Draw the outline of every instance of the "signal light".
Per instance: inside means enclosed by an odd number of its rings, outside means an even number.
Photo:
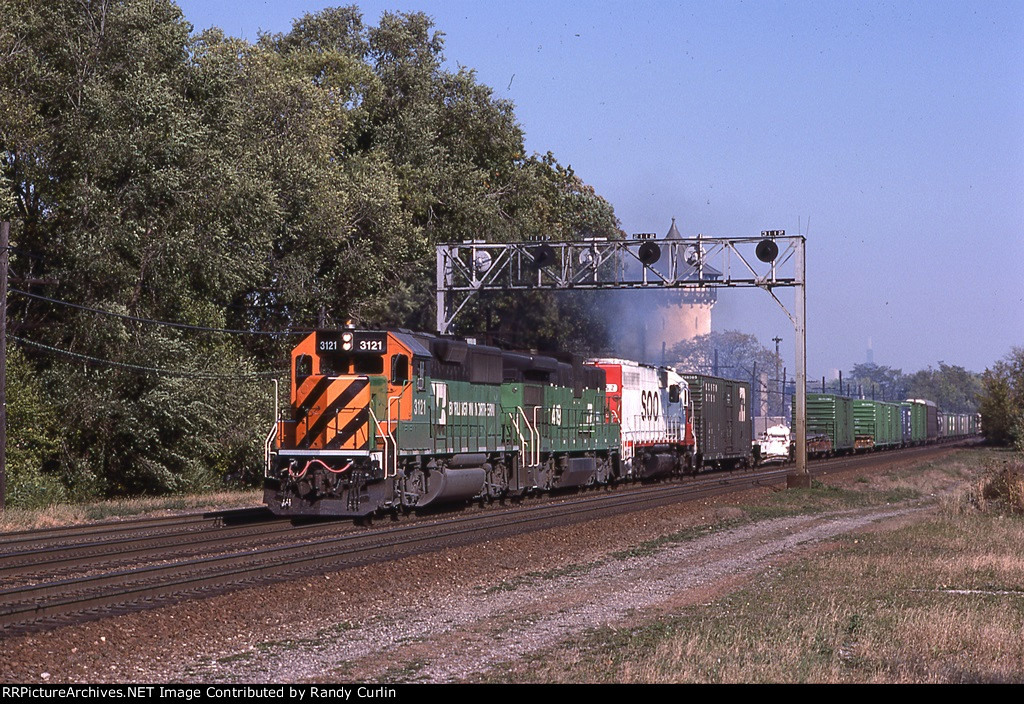
[[[473,263],[476,273],[480,275],[485,274],[490,269],[492,262],[492,256],[486,251],[480,250],[476,252]]]
[[[638,248],[638,258],[643,264],[648,266],[654,264],[660,259],[661,253],[660,247],[655,243],[650,241],[646,241]]]
[[[763,262],[768,263],[773,262],[778,255],[779,251],[778,245],[773,239],[767,238],[759,242],[756,248],[755,253],[758,259]]]
[[[554,262],[556,257],[554,249],[550,245],[545,243],[528,249],[530,255],[533,259],[533,265],[539,269]]]

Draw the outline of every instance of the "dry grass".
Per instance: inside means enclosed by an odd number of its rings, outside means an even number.
[[[993,508],[1019,514],[1024,513],[1024,461],[1019,460],[1005,462],[1000,466],[994,467],[986,473],[976,499],[981,509]]]
[[[262,494],[256,490],[226,491],[198,495],[113,500],[77,505],[56,505],[41,509],[8,509],[0,514],[0,532],[7,532],[65,525],[74,525],[109,519],[165,514],[180,511],[199,511],[258,505],[262,500]]]
[[[667,683],[684,682],[961,683],[992,682],[1024,683],[1024,517],[1013,508],[1020,475],[993,467],[992,455],[973,451],[946,462],[859,484],[862,490],[889,493],[902,489],[926,496],[947,491],[956,480],[967,487],[936,504],[938,509],[916,524],[844,538],[836,549],[760,576],[751,586],[712,603],[683,609],[627,629],[602,629],[500,674],[504,681]]]

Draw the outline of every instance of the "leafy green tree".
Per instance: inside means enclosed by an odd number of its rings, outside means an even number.
[[[24,354],[16,346],[7,349],[7,430],[6,463],[8,494],[7,505],[32,508],[53,504],[68,499],[66,484],[52,471],[59,466],[60,438],[61,431],[57,423],[57,410],[50,401]]]
[[[1007,356],[997,362],[982,374],[982,388],[979,407],[984,435],[989,442],[1001,445],[1015,445],[1019,451],[1024,452],[1024,347],[1014,347]]]
[[[908,380],[901,370],[871,363],[855,364],[847,378],[851,389],[867,398],[889,401],[900,401],[907,398]]]
[[[14,266],[25,278],[50,282],[34,292],[82,307],[16,294],[11,299],[11,330],[32,352],[13,373],[62,423],[54,442],[25,452],[23,464],[57,479],[67,494],[167,492],[208,485],[224,474],[255,471],[269,417],[269,383],[257,375],[280,370],[295,336],[275,332],[338,324],[351,315],[366,324],[432,328],[435,244],[479,237],[500,241],[541,234],[557,238],[619,235],[613,208],[552,155],[527,157],[511,103],[496,99],[469,68],[445,69],[443,35],[423,13],[384,13],[376,27],[366,25],[357,7],[331,8],[299,18],[289,32],[244,42],[213,28],[196,36],[171,0],[0,0],[0,212],[13,221]],[[602,335],[592,307],[581,296],[536,295],[483,300],[463,319],[465,333],[490,330],[520,346],[587,346]],[[177,321],[192,328],[153,324],[142,319]]]
[[[180,321],[200,326],[223,326],[227,320],[222,300],[229,300],[266,266],[261,254],[271,243],[263,229],[237,216],[267,210],[226,169],[228,140],[222,139],[188,95],[194,77],[189,66],[189,27],[174,4],[163,0],[32,3],[2,0],[6,26],[0,51],[15,58],[0,72],[5,116],[2,138],[3,172],[14,202],[13,241],[19,253],[18,264],[25,275],[54,282],[45,292],[50,296],[122,315]],[[197,373],[218,360],[222,369],[236,371],[249,365],[247,355],[223,336],[188,334],[25,297],[14,297],[11,313],[13,331],[65,352],[65,356],[39,357],[22,374],[40,384],[62,423],[59,475],[82,487],[114,493],[167,491],[183,488],[182,477],[193,471],[206,474],[211,462],[201,451],[207,440],[223,443],[215,454],[233,452],[238,446],[207,424],[214,415],[196,402],[219,408],[237,408],[234,391],[211,384],[186,389],[179,374],[130,372],[124,364]],[[67,360],[67,354],[122,364],[100,371]],[[12,104],[20,113],[17,119],[7,120]]]
[[[942,411],[960,413],[975,413],[978,409],[978,396],[982,390],[982,380],[980,375],[968,371],[962,367],[939,362],[939,369],[934,369],[930,366],[911,375],[906,379],[908,397],[934,400]]]

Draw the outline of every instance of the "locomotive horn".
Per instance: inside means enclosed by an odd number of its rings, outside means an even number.
[[[755,252],[758,259],[763,262],[768,263],[773,262],[778,255],[779,251],[778,246],[774,239],[766,238],[759,242],[756,248]]]
[[[639,247],[637,257],[645,265],[649,266],[655,263],[660,259],[661,253],[660,247],[656,243],[649,241],[645,242]]]

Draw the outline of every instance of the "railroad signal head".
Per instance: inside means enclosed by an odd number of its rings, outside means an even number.
[[[661,253],[660,247],[655,243],[650,241],[646,241],[639,247],[637,257],[644,265],[648,266],[654,264],[660,259]]]
[[[488,251],[480,250],[475,253],[473,261],[475,271],[479,275],[485,274],[490,269],[492,262],[492,258]]]
[[[771,238],[767,238],[759,242],[755,251],[757,257],[761,262],[769,263],[775,260],[779,253],[779,249],[777,243]]]
[[[533,265],[538,268],[547,266],[554,262],[556,257],[554,249],[548,244],[544,243],[530,248],[529,253],[533,260]]]

